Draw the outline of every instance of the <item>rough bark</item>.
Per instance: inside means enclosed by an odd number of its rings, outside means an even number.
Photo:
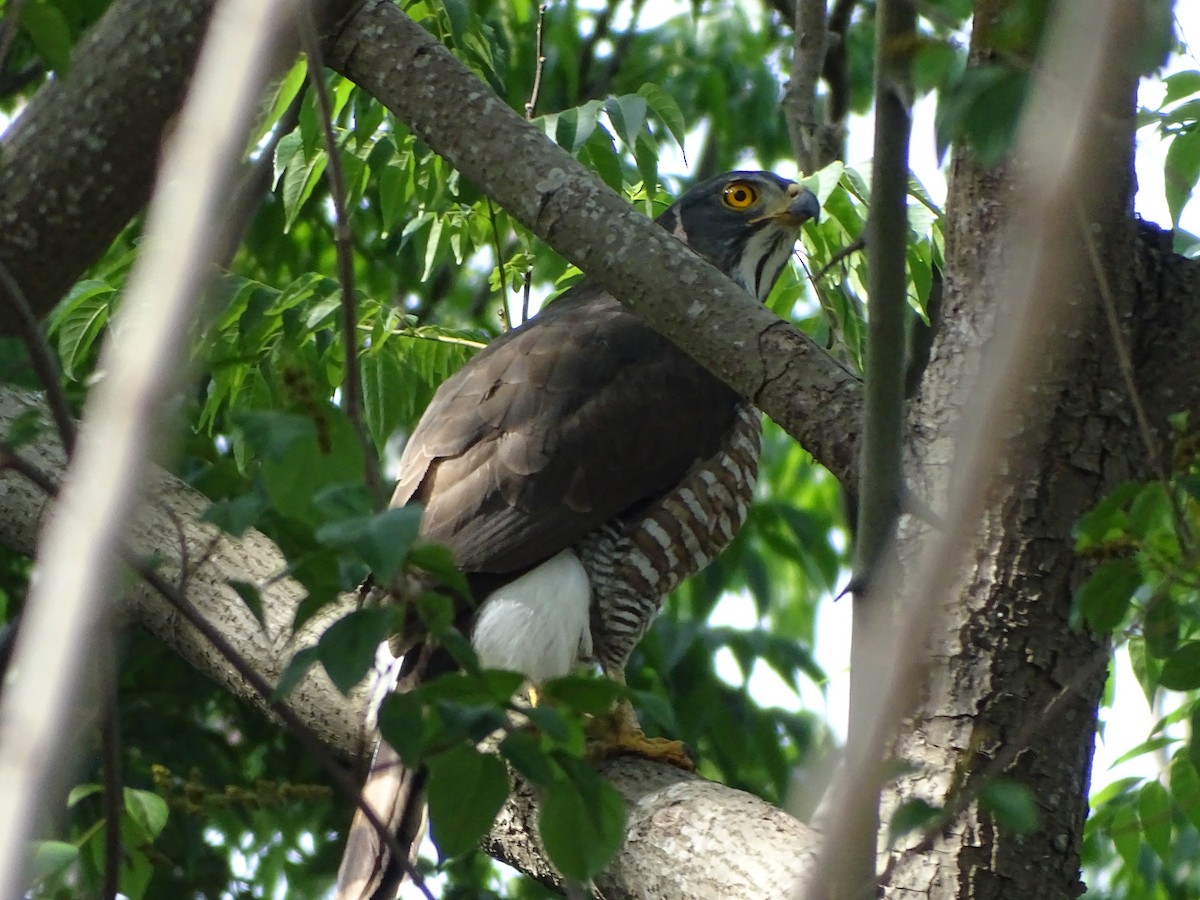
[[[709,782],[668,765],[622,757],[603,764],[602,772],[629,802],[629,828],[626,843],[609,870],[597,880],[608,898],[714,897],[755,900],[767,884],[775,896],[784,897],[815,844],[817,834],[786,813],[749,794]],[[149,495],[126,540],[136,557],[159,560],[158,573],[179,586],[198,613],[215,626],[253,669],[275,685],[295,650],[312,644],[332,619],[354,607],[351,595],[294,634],[290,623],[305,593],[295,581],[281,576],[287,563],[276,546],[254,529],[237,540],[200,521],[208,499],[160,469],[153,473]],[[144,582],[133,580],[117,606],[128,623],[144,627],[228,692],[270,716],[268,706],[229,661],[218,654],[175,608]],[[319,667],[314,667],[288,697],[289,706],[323,743],[344,757],[363,757],[373,738],[364,732],[365,691],[343,698]],[[490,852],[539,879],[557,885],[559,881],[536,840],[537,804],[528,790],[515,792],[486,844]],[[53,507],[41,490],[11,469],[0,470],[0,544],[27,555],[34,552],[42,522]],[[55,479],[61,475],[66,463],[60,446],[47,427],[39,438],[21,448],[21,456]],[[37,394],[0,386],[0,434],[7,433],[14,419],[28,410],[45,411]],[[250,582],[261,591],[264,621],[261,625],[230,585],[231,581]],[[738,847],[736,860],[721,855],[730,847]]]
[[[162,140],[182,100],[213,8],[213,0],[119,0],[79,43],[65,78],[48,81],[0,141],[0,262],[9,269],[38,317],[44,316],[75,281],[96,261],[149,198]],[[17,332],[17,324],[8,301],[0,305],[0,334]]]
[[[1196,336],[1195,307],[1183,312],[1180,293],[1196,294],[1196,269],[1191,266],[1187,287],[1171,283],[1179,264],[1164,266],[1161,241],[1151,228],[1138,235],[1130,212],[1133,117],[1133,78],[1113,77],[1086,132],[1071,136],[1087,149],[1074,176],[1086,188],[1055,212],[1064,226],[1052,239],[1066,314],[1037,326],[1056,330],[1057,357],[1033,362],[1045,369],[1013,413],[1012,443],[993,448],[1003,460],[1004,476],[990,487],[989,502],[977,532],[972,560],[932,639],[933,671],[921,703],[896,750],[914,769],[898,780],[891,802],[917,797],[939,806],[1000,772],[1027,788],[1038,807],[1038,828],[1022,836],[998,825],[974,804],[950,823],[923,854],[892,853],[888,895],[948,898],[1071,897],[1080,893],[1080,844],[1086,812],[1097,707],[1107,670],[1108,643],[1070,625],[1071,598],[1092,566],[1074,556],[1072,530],[1082,513],[1125,480],[1154,478],[1106,322],[1103,297],[1109,292],[1135,358],[1157,441],[1167,434],[1166,414],[1197,405],[1196,363],[1176,340]],[[949,424],[960,411],[964,385],[979,381],[977,348],[1001,327],[1005,281],[995,259],[1012,260],[1023,236],[1011,226],[1022,219],[1021,181],[1012,167],[986,171],[964,152],[956,157],[948,206],[944,321],[912,419],[913,476],[921,485],[943,484],[956,452]],[[1166,401],[1150,399],[1148,376],[1170,366],[1179,389]],[[1178,329],[1167,345],[1160,313]],[[1088,242],[1098,249],[1100,270],[1089,264]],[[1007,765],[990,765],[1010,753],[1016,757]]]

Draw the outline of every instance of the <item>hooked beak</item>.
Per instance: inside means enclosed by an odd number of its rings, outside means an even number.
[[[820,204],[815,194],[798,184],[792,183],[788,187],[786,200],[777,208],[763,214],[758,220],[771,220],[788,227],[798,227],[807,221],[818,219],[820,212]]]

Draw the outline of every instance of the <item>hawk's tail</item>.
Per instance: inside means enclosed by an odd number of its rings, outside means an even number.
[[[395,900],[407,874],[413,866],[425,828],[425,768],[411,769],[405,766],[393,748],[381,740],[361,793],[361,801],[368,806],[392,835],[404,856],[399,858],[359,807],[350,827],[338,875],[335,897],[339,900]]]

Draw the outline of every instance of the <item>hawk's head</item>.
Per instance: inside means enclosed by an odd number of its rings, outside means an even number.
[[[816,196],[800,185],[769,172],[753,171],[735,171],[710,179],[695,186],[657,219],[660,224],[760,300],[765,300],[791,252],[801,224],[818,216],[820,209]]]

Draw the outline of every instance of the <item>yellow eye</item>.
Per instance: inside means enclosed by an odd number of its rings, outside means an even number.
[[[727,207],[737,210],[745,210],[754,204],[758,198],[757,190],[750,184],[742,181],[735,181],[725,187],[723,193],[723,202]]]

